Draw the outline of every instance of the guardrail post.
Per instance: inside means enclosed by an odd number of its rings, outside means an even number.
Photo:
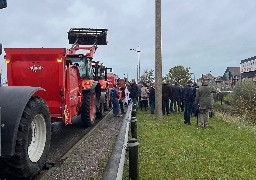
[[[134,115],[132,114],[132,118],[133,117],[135,116],[136,118],[137,108],[137,104],[133,104],[132,107],[132,113],[134,113],[136,113]]]
[[[131,137],[137,139],[137,118],[136,117],[132,117],[131,120]]]
[[[134,180],[138,180],[139,176],[139,172],[138,159],[138,148],[139,142],[138,144],[137,139],[133,138],[131,139],[130,139],[128,144],[129,152],[129,179]]]

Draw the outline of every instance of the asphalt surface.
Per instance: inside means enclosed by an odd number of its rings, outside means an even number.
[[[98,124],[91,128],[83,128],[78,119],[74,120],[72,126],[66,126],[62,123],[54,123],[52,127],[52,138],[50,154],[48,162],[53,165],[49,170],[45,170],[37,177],[34,179],[42,179],[46,180],[59,179],[101,179],[103,173],[108,159],[110,155],[114,145],[122,123],[124,116],[120,117],[113,117],[112,112],[108,113]]]
[[[66,126],[64,122],[56,122],[52,124],[52,130],[51,143],[50,150],[48,158],[48,162],[51,163],[55,163],[79,140],[93,128],[94,127],[84,128],[81,122],[79,117],[74,117],[72,120],[72,125],[70,125]],[[96,124],[102,119],[96,119],[95,124]],[[104,117],[108,113],[110,112],[105,112]]]

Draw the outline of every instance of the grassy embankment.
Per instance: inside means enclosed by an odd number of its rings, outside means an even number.
[[[139,171],[140,179],[157,179],[161,180],[166,179],[255,179],[256,175],[256,147],[255,128],[237,123],[224,121],[222,117],[216,118],[211,118],[209,122],[209,127],[205,129],[200,128],[196,126],[196,119],[194,116],[191,120],[192,125],[188,126],[183,124],[183,113],[174,113],[169,116],[165,116],[161,122],[154,119],[154,116],[144,111],[138,111],[137,115],[138,123],[139,157]]]

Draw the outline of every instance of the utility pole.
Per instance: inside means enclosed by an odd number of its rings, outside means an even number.
[[[156,116],[157,120],[162,120],[162,78],[162,64],[161,45],[161,0],[155,0],[155,91],[156,95],[155,98]]]

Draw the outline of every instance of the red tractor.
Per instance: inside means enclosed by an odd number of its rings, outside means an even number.
[[[108,68],[98,61],[94,61],[93,63],[94,73],[94,80],[99,82],[101,87],[101,96],[104,97],[105,97],[104,105],[104,109],[108,111],[111,106],[111,102],[110,91],[109,85],[107,79],[107,74],[108,70],[112,71],[112,68]]]
[[[6,173],[14,177],[23,177],[27,178],[36,175],[43,167],[46,162],[50,144],[51,134],[51,121],[55,121],[64,120],[66,125],[72,124],[71,118],[75,116],[81,115],[81,120],[86,127],[91,126],[94,122],[96,115],[101,116],[104,111],[104,105],[105,99],[101,95],[101,87],[99,82],[93,79],[92,59],[98,45],[106,45],[107,29],[72,28],[68,33],[69,43],[74,45],[69,49],[61,48],[5,48],[5,60],[7,64],[7,77],[9,87],[0,87],[0,106],[2,110],[1,116],[2,120],[2,131],[1,136],[2,140],[0,166],[0,173]],[[84,54],[76,53],[79,49],[88,52]]]

